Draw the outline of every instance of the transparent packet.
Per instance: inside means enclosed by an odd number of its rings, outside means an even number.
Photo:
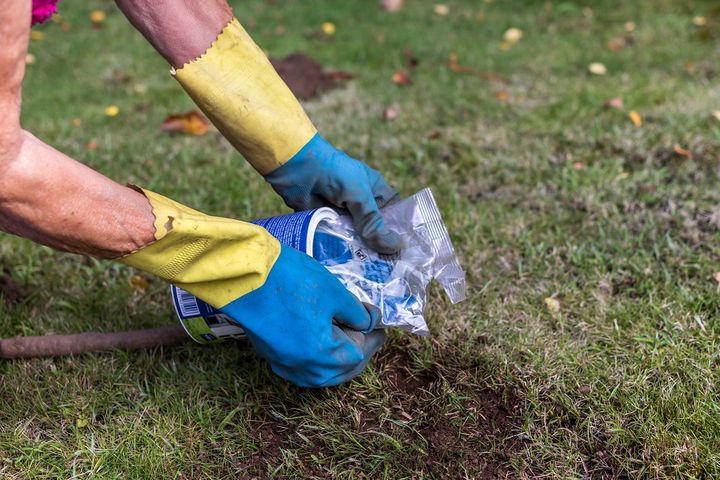
[[[376,306],[382,310],[381,327],[397,327],[422,336],[430,334],[423,313],[427,300],[427,286],[434,277],[440,284],[453,304],[465,299],[465,276],[454,251],[450,238],[430,189],[426,188],[412,196],[384,208],[383,213],[388,228],[399,234],[404,242],[403,249],[396,255],[383,255],[368,248],[355,232],[350,217],[326,208],[257,220],[253,222],[264,227],[282,243],[311,255],[339,279],[347,289],[362,301]],[[192,338],[201,344],[244,337],[244,332],[233,319],[173,284],[171,294],[180,322]]]
[[[364,302],[374,304],[382,310],[381,326],[401,328],[419,335],[428,335],[429,331],[423,313],[427,300],[427,287],[432,279],[437,279],[453,304],[465,299],[465,276],[453,248],[450,237],[430,189],[426,188],[410,197],[384,208],[383,213],[388,228],[399,234],[403,241],[403,249],[396,255],[383,255],[367,247],[354,230],[351,218],[345,214],[320,221],[314,236],[313,256],[340,280],[348,290]]]

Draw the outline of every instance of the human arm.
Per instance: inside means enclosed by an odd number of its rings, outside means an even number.
[[[356,229],[369,246],[384,253],[394,253],[402,247],[401,239],[386,227],[380,208],[397,198],[397,192],[389,186],[380,173],[336,148],[320,136],[297,100],[277,74],[261,50],[234,18],[225,0],[209,0],[198,7],[193,0],[116,0],[117,4],[135,26],[174,68],[175,77],[223,134],[265,178],[292,209],[301,210],[327,205],[347,209],[354,219]]]
[[[120,185],[45,144],[20,126],[21,90],[30,18],[29,1],[10,0],[0,11],[0,38],[5,39],[4,49],[0,51],[0,165],[0,229],[61,250],[119,261],[181,286],[231,315],[244,327],[257,350],[282,377],[302,386],[328,386],[347,381],[360,373],[384,338],[382,332],[372,331],[377,321],[377,311],[363,307],[333,276],[308,256],[295,250],[283,248],[263,228],[236,220],[205,215],[152,192]]]

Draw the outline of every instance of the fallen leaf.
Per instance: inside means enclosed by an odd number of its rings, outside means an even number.
[[[208,132],[209,126],[208,122],[202,114],[196,110],[192,110],[181,114],[172,114],[167,116],[160,126],[163,131],[182,133],[194,135],[202,135]]]
[[[505,90],[501,90],[494,93],[496,99],[502,102],[506,102],[508,101],[510,96],[509,94],[510,93]]]
[[[504,40],[512,44],[517,43],[523,36],[523,31],[517,28],[512,28],[507,29],[503,36]]]
[[[410,85],[412,82],[411,78],[407,72],[403,71],[398,71],[393,74],[392,78],[392,82],[397,85]]]
[[[607,46],[610,50],[616,52],[622,50],[627,44],[627,40],[623,37],[615,37],[608,41]]]
[[[605,108],[620,110],[622,110],[624,105],[623,99],[619,97],[615,97],[605,102],[604,105]]]
[[[386,107],[383,112],[383,120],[388,121],[393,121],[399,116],[400,112],[399,106],[395,105],[391,105],[391,106]]]
[[[635,126],[638,127],[642,126],[642,118],[640,114],[636,111],[634,110],[630,112],[629,113],[629,117]]]
[[[408,47],[403,49],[403,55],[405,58],[408,69],[413,69],[417,67],[419,63],[419,59],[415,56],[412,50]]]
[[[716,110],[711,113],[711,114],[716,120],[720,121],[720,110]]]
[[[607,69],[605,65],[601,63],[597,62],[592,63],[588,65],[588,70],[592,73],[596,75],[604,75],[607,73]]]
[[[560,308],[561,306],[559,300],[553,297],[548,297],[543,300],[546,306],[546,307],[550,313],[554,315],[560,312]]]
[[[400,10],[403,6],[404,0],[381,0],[380,5],[381,9],[390,12],[395,12]]]
[[[488,72],[480,71],[467,67],[463,66],[458,63],[458,57],[456,53],[453,52],[448,55],[448,68],[454,72],[459,73],[464,73],[469,74],[493,81],[503,82],[506,80],[498,74],[493,72]]]
[[[630,32],[631,32],[635,31],[636,27],[636,25],[635,23],[631,21],[627,21],[624,25],[624,27],[625,31]]]
[[[720,284],[720,272],[715,272],[713,275],[713,277],[716,282],[716,283]]]
[[[104,110],[105,115],[109,117],[114,117],[118,115],[120,111],[118,106],[116,105],[108,105]]]
[[[25,62],[26,60],[26,64],[31,65],[36,63],[36,59],[35,55],[31,53],[28,53],[27,52]]]
[[[324,22],[321,26],[321,30],[325,35],[330,36],[334,35],[336,31],[336,27],[334,23],[330,22]]]
[[[673,151],[678,155],[685,158],[692,159],[693,155],[692,151],[689,150],[682,147],[678,144],[674,144]]]
[[[45,39],[45,34],[43,31],[35,30],[31,30],[30,35],[30,39],[34,41],[41,41]]]
[[[102,25],[105,21],[107,17],[105,11],[101,10],[94,10],[90,13],[89,17],[94,26],[98,27]]]
[[[443,137],[443,131],[439,129],[434,129],[425,136],[429,139],[439,139]]]
[[[581,385],[578,389],[578,393],[583,394],[581,395],[586,395],[592,392],[592,387],[589,385]]]
[[[696,26],[700,26],[700,27],[708,25],[707,24],[707,18],[703,16],[696,16],[692,19],[692,23]]]
[[[436,4],[434,7],[434,12],[439,15],[444,16],[448,15],[449,13],[449,7],[445,4]]]
[[[149,281],[145,277],[138,275],[133,275],[127,280],[131,288],[137,291],[144,292],[149,286]]]

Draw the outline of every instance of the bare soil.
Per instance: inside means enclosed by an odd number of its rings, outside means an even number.
[[[351,79],[353,75],[346,72],[338,71],[326,71],[320,63],[306,55],[299,52],[295,52],[281,59],[270,58],[270,62],[295,95],[302,99],[309,99],[318,96],[323,92],[338,86],[338,83]]]

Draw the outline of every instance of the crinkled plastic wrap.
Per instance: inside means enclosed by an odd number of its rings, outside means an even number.
[[[388,227],[399,234],[405,243],[401,253],[394,255],[382,255],[368,248],[354,231],[351,218],[344,215],[334,218],[325,219],[319,224],[313,240],[313,256],[337,277],[355,295],[363,302],[374,304],[382,310],[382,326],[402,328],[418,335],[429,335],[423,313],[427,298],[427,287],[432,279],[436,279],[444,289],[453,304],[465,299],[465,276],[454,251],[450,238],[430,189],[425,189],[410,197],[385,208],[383,212]]]

